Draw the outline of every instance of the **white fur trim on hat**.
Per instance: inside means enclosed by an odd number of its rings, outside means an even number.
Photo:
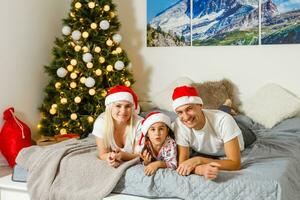
[[[171,122],[170,118],[166,115],[161,113],[156,113],[152,115],[145,119],[145,120],[142,125],[142,134],[146,135],[148,131],[148,130],[154,123],[161,122],[165,123],[170,129],[171,127]]]
[[[134,106],[134,101],[132,95],[130,93],[126,92],[116,92],[118,93],[114,93],[109,95],[105,98],[105,106],[109,105],[110,104],[115,102],[124,100],[129,102],[133,104]]]
[[[176,108],[177,108],[183,105],[190,104],[203,104],[203,103],[202,99],[198,96],[183,96],[179,98],[178,98],[173,101],[172,106],[175,112]]]

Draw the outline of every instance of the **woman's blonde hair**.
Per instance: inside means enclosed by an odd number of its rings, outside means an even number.
[[[114,121],[112,115],[112,105],[114,104],[109,104],[111,105],[107,105],[105,110],[104,117],[104,136],[103,140],[104,148],[110,149],[111,147],[111,143],[114,139]],[[136,115],[135,113],[134,106],[132,106],[131,116],[128,123],[127,124],[125,132],[126,140],[128,136],[131,142],[132,141],[133,141],[132,145],[133,147],[132,151],[134,151],[135,141],[135,134],[133,131],[133,125],[136,119]]]

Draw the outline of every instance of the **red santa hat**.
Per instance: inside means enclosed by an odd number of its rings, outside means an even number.
[[[137,96],[131,88],[122,85],[118,85],[109,89],[108,93],[105,99],[105,106],[115,102],[124,100],[129,102],[133,104],[134,105],[136,110],[138,109],[138,100]]]
[[[179,86],[174,89],[172,97],[173,101],[172,106],[175,112],[176,108],[177,108],[183,105],[190,104],[203,104],[203,102],[198,93],[195,87],[189,86]]]
[[[141,137],[139,141],[139,145],[143,144],[142,143],[143,138],[146,136],[149,129],[152,125],[158,122],[162,122],[165,123],[171,130],[171,119],[166,115],[162,113],[158,112],[150,112],[142,122],[142,127],[141,129],[142,133]]]

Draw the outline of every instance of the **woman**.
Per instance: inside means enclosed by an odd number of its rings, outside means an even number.
[[[108,162],[108,164],[114,167],[118,167],[122,161],[127,161],[139,156],[139,149],[137,149],[138,144],[137,140],[140,138],[141,130],[141,122],[143,118],[139,117],[136,113],[137,108],[138,110],[137,96],[129,87],[118,85],[110,89],[107,96],[105,100],[105,104],[106,108],[104,112],[96,119],[93,130],[92,134],[96,136],[96,141],[98,149],[99,154],[99,158]]]

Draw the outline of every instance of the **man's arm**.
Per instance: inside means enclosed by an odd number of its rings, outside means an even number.
[[[236,137],[224,144],[224,152],[225,150],[226,159],[219,160],[217,159],[213,159],[202,157],[195,157],[190,159],[194,159],[193,163],[206,164],[213,162],[217,163],[220,165],[219,169],[226,170],[238,170],[242,167],[241,166],[240,149],[238,139],[238,137]]]
[[[177,145],[178,153],[178,163],[180,164],[186,160],[190,159],[189,158],[189,147],[181,146],[182,145]]]

